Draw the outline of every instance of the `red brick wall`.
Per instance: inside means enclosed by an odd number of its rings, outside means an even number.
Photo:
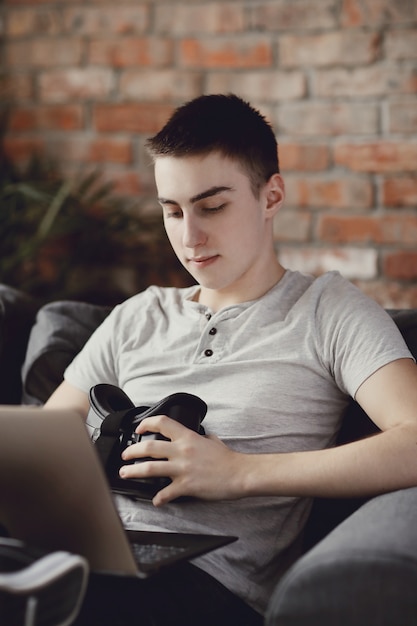
[[[176,105],[202,93],[234,91],[261,108],[274,124],[281,149],[280,156],[287,187],[287,203],[276,221],[276,241],[282,261],[286,265],[314,272],[337,268],[385,306],[417,306],[417,0],[212,0],[120,0],[113,2],[106,0],[3,0],[4,62],[7,71],[1,82],[2,97],[14,100],[6,143],[9,153],[20,160],[39,147],[59,159],[67,171],[99,163],[109,177],[115,178],[120,192],[141,196],[147,203],[152,195],[152,172],[143,148],[144,138],[158,129]]]

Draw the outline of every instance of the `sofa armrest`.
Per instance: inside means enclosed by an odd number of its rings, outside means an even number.
[[[416,517],[417,507],[417,487],[377,496],[365,504],[341,524],[323,540],[296,562],[278,584],[270,602],[266,622],[267,626],[370,626],[391,626],[395,624],[410,626],[417,624],[417,529]]]

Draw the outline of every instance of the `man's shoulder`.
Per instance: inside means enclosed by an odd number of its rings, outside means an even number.
[[[287,269],[281,282],[283,287],[297,290],[306,291],[313,288],[316,291],[323,291],[338,284],[345,286],[351,284],[349,280],[345,278],[337,271],[329,271],[316,275],[306,273],[296,270]],[[279,282],[276,286],[280,286]]]
[[[349,279],[341,275],[339,271],[334,270],[325,272],[317,276],[313,276],[296,272],[292,272],[291,278],[294,284],[301,290],[308,293],[312,298],[316,299],[327,298],[331,300],[337,300],[344,297],[350,297],[354,294],[364,298],[366,297]]]
[[[344,320],[348,317],[352,319],[362,319],[363,315],[370,315],[374,313],[377,318],[382,311],[381,307],[364,293],[347,278],[342,276],[338,271],[328,271],[318,276],[314,276],[294,271],[289,271],[286,276],[281,291],[277,291],[273,298],[279,308],[286,312],[304,319],[308,318],[317,321],[322,319],[327,325],[331,325],[332,321]]]
[[[338,292],[349,291],[353,286],[349,281],[341,276],[339,272],[335,271],[330,271],[317,276],[308,274],[295,270],[287,270],[282,280],[271,293],[272,299],[281,302],[287,302],[290,307],[299,303],[304,305],[308,301],[318,301],[323,297],[327,296],[331,298]]]

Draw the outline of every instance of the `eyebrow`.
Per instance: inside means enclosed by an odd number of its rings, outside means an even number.
[[[227,191],[232,191],[234,188],[227,186],[214,186],[190,198],[190,202],[194,203],[207,198],[212,197],[222,192]],[[171,204],[175,205],[179,204],[175,201],[161,197],[158,198],[159,203],[164,204]]]

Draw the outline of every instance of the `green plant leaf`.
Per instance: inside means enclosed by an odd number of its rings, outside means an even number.
[[[72,181],[64,181],[57,193],[52,200],[44,216],[39,225],[37,232],[37,237],[42,240],[47,237],[52,228],[53,225],[66,200],[70,195],[72,187]]]

